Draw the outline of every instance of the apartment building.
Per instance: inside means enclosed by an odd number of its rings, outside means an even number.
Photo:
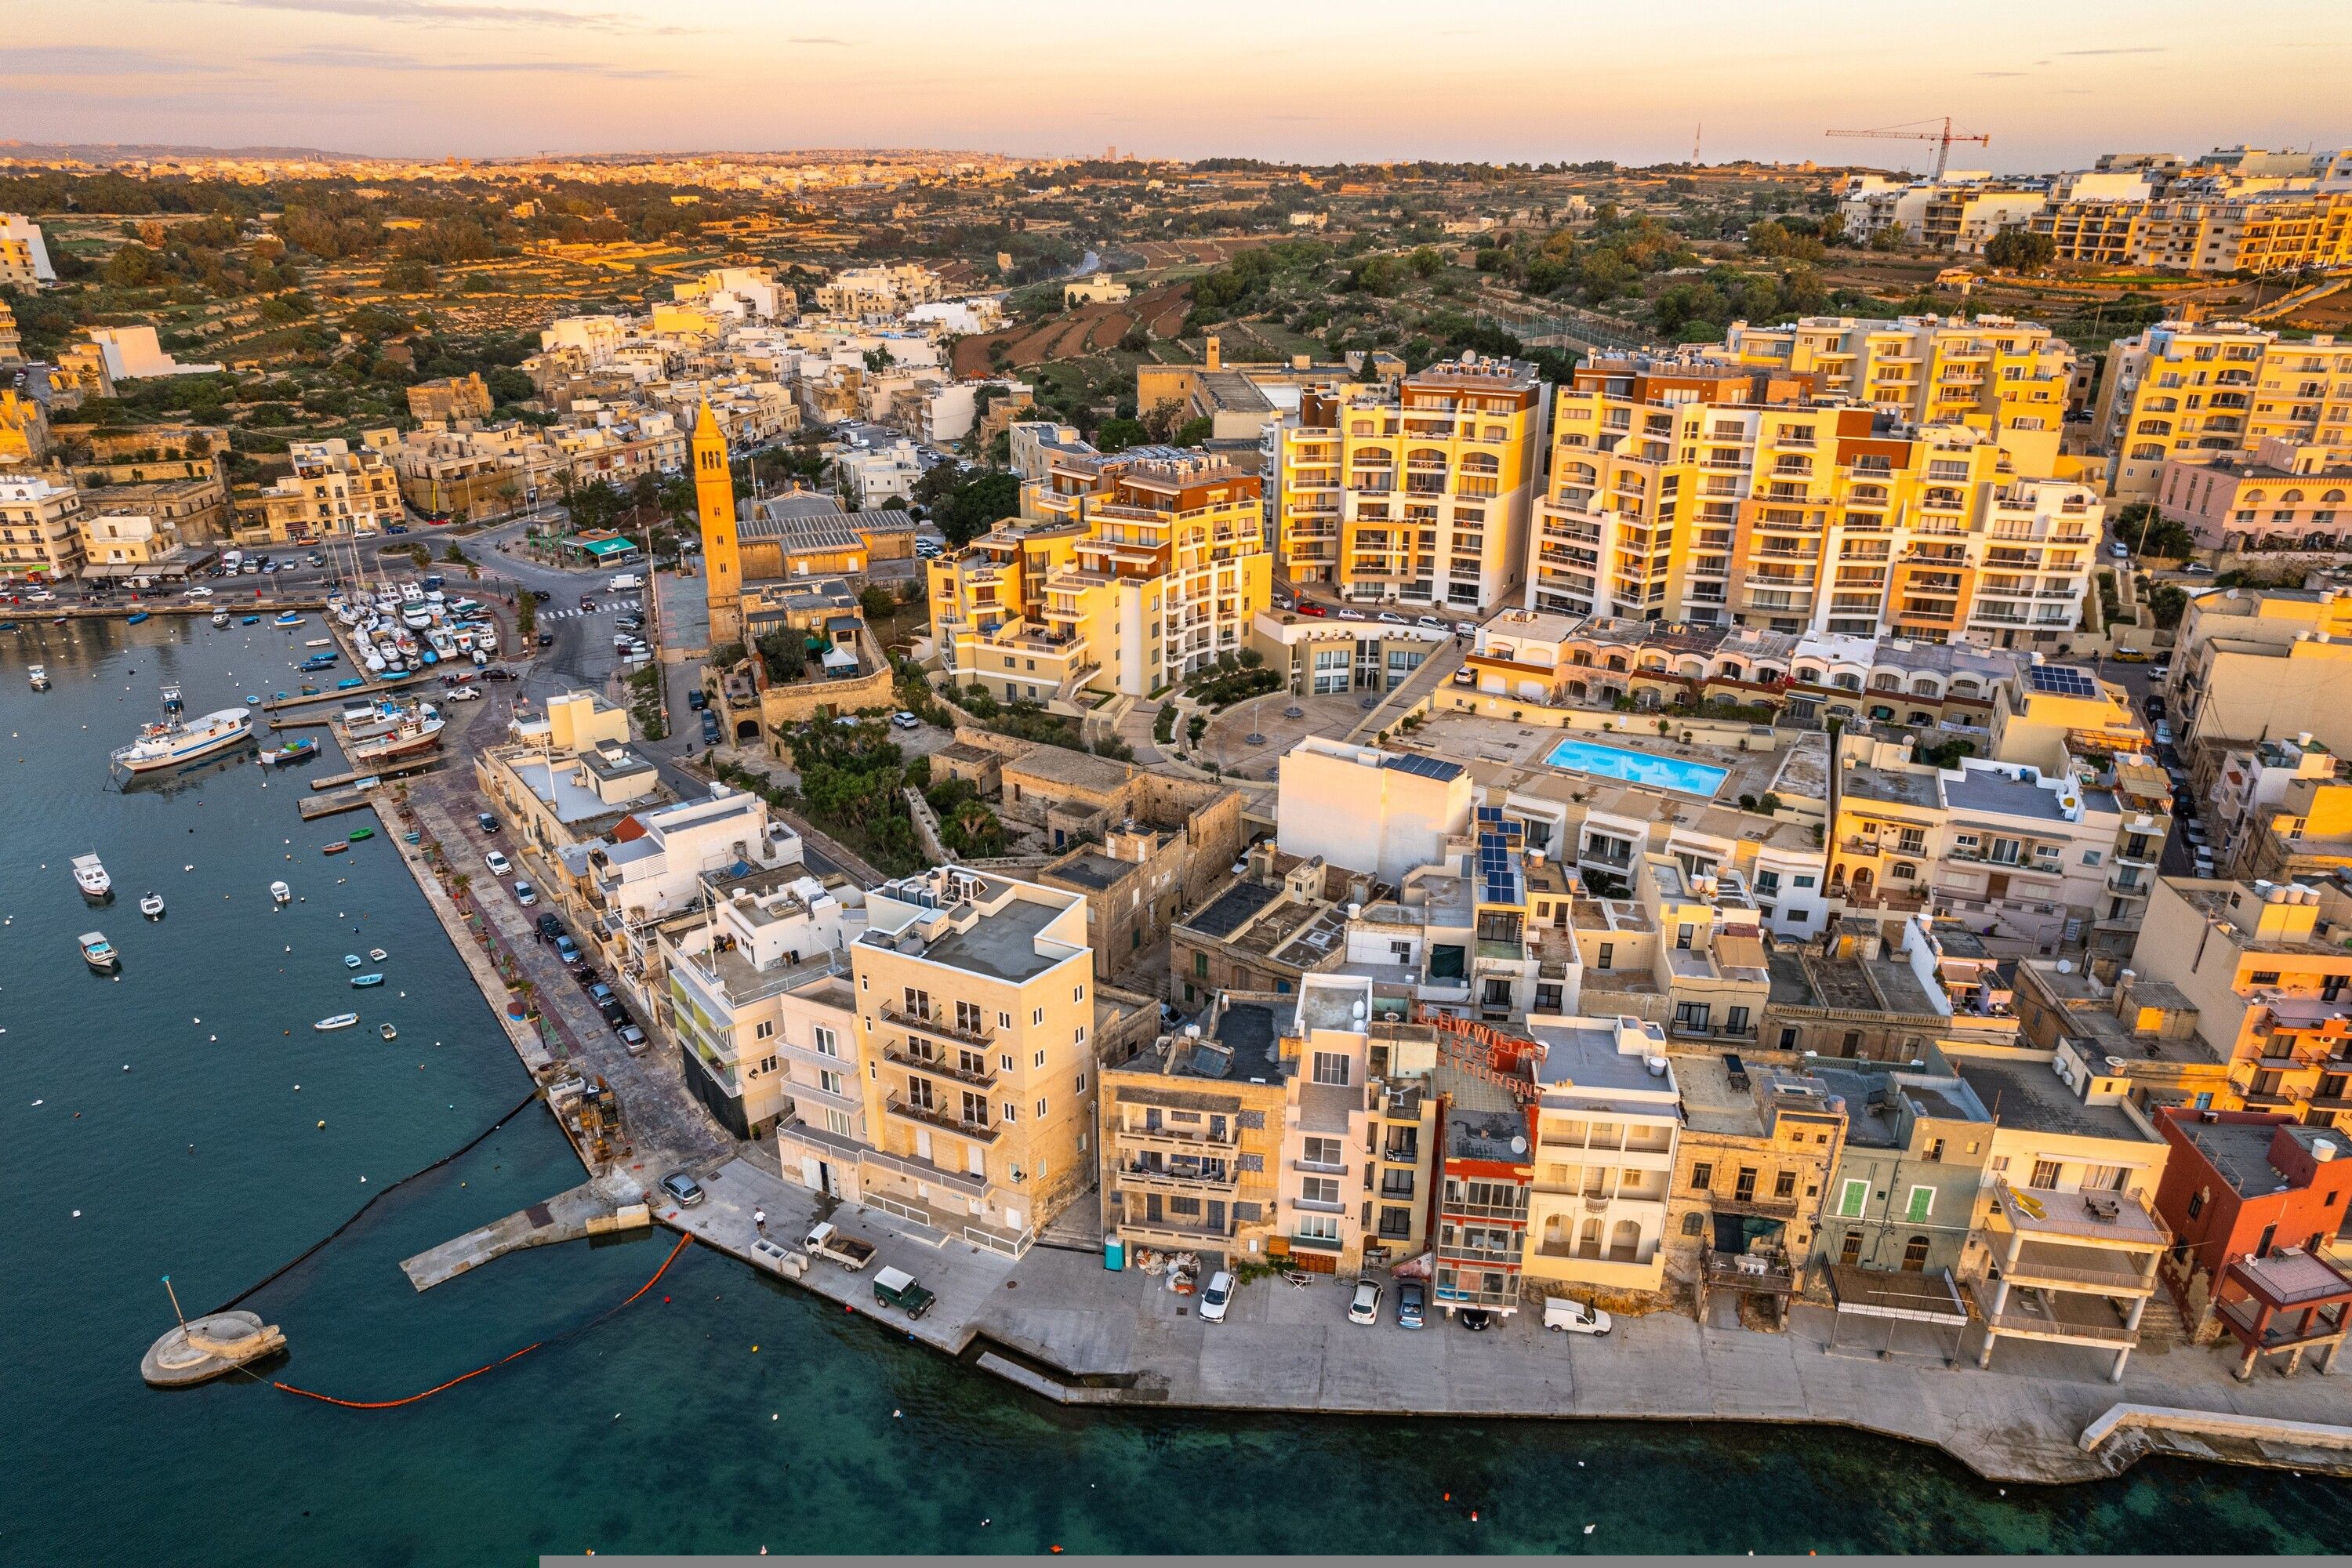
[[[837,965],[831,973],[786,984],[775,995],[774,1032],[758,1066],[788,1098],[784,1114],[774,1123],[780,1168],[783,1176],[818,1194],[860,1202],[863,1176],[869,1161],[879,1161],[867,1122],[864,1087],[870,1074],[856,1022],[856,994],[851,976]]]
[[[2338,754],[2352,754],[2352,590],[2204,590],[2192,596],[2175,638],[2172,668],[2166,689],[2177,746],[2189,765],[2200,797],[2210,799],[2215,767],[2210,759],[2224,750],[2242,750],[2268,737],[2310,733],[2317,743]]]
[[[24,363],[21,336],[13,310],[5,302],[0,302],[0,365],[12,365]]]
[[[0,571],[9,581],[61,580],[78,575],[85,560],[80,528],[82,507],[79,489],[45,479],[0,477]]]
[[[1440,1108],[1436,1133],[1438,1151],[1432,1282],[1434,1300],[1449,1318],[1465,1306],[1507,1316],[1521,1305],[1521,1278],[1528,1248],[1528,1216],[1535,1176],[1531,1077],[1499,1072],[1458,1052],[1443,1052],[1431,1079]]]
[[[2295,880],[2296,875],[2279,875],[2292,864],[2323,877],[2329,868],[2326,847],[2352,826],[2352,786],[2340,782],[2342,769],[2336,756],[2306,731],[2290,738],[2260,742],[2249,748],[2219,748],[2211,754],[2212,779],[2205,813],[2217,868],[2230,879]]]
[[[2234,189],[2225,188],[2186,189],[2149,203],[2140,225],[2134,258],[2137,265],[2198,274],[2248,272],[2259,274],[2341,267],[2352,261],[2352,192],[2342,189]]]
[[[1296,999],[1262,991],[1234,990],[1216,994],[1197,1022],[1160,1037],[1128,1061],[1101,1068],[1098,1141],[1104,1238],[1119,1246],[1123,1262],[1150,1250],[1211,1252],[1234,1258],[1267,1257],[1282,1226],[1278,1188],[1287,1107],[1297,1078],[1297,1061],[1282,1052]]]
[[[1003,525],[929,567],[934,637],[944,668],[961,684],[982,684],[1001,700],[1067,701],[1081,690],[1143,696],[1243,649],[1253,618],[1270,603],[1272,559],[1262,543],[1257,479],[1196,453],[1149,447],[1109,457],[1089,450],[1057,449],[1030,496],[1039,518]]]
[[[1308,735],[1280,758],[1277,764],[1277,822],[1284,851],[1371,873],[1393,887],[1412,870],[1441,860],[1446,841],[1469,830],[1475,796],[1469,771],[1458,763]]]
[[[1529,1019],[1526,1032],[1542,1049],[1528,1067],[1536,1090],[1535,1178],[1528,1202],[1523,1274],[1529,1284],[1555,1289],[1659,1291],[1664,1282],[1670,1188],[1682,1124],[1678,1089],[1662,1027],[1654,1024],[1586,1017]]]
[[[1762,1298],[1769,1310],[1784,1318],[1790,1299],[1803,1289],[1815,1247],[1814,1227],[1845,1141],[1848,1110],[1822,1079],[1746,1063],[1738,1056],[1681,1050],[1674,1058],[1683,1121],[1669,1191],[1666,1247],[1670,1273],[1693,1284],[1704,1323],[1710,1294]]]
[[[867,931],[852,945],[867,1124],[875,1148],[861,1177],[863,1201],[997,1250],[1019,1255],[1038,1227],[1081,1192],[1095,1174],[1095,1005],[1083,898],[1012,879],[947,867],[886,884],[866,894]]]
[[[2243,322],[2167,321],[2109,345],[2095,422],[2095,438],[2108,458],[2107,493],[2117,500],[2155,500],[2163,489],[2167,461],[2194,466],[2260,452],[2270,438],[2293,447],[2352,446],[2352,343],[2326,333],[2296,342]]]
[[[2116,1101],[2080,1098],[2042,1061],[1972,1057],[1953,1050],[1948,1064],[1993,1115],[1986,1190],[1959,1269],[1979,1316],[1978,1365],[1986,1366],[2004,1337],[2081,1346],[2112,1353],[2108,1380],[2121,1380],[2171,1234],[2151,1207],[2170,1151],[2143,1118]]]
[[[1929,425],[1903,438],[1875,428],[1871,407],[1810,402],[1805,392],[1829,374],[1819,368],[1790,374],[1716,361],[1585,365],[1556,399],[1549,489],[1538,510],[1528,600],[1529,609],[1643,620],[2003,646],[2052,642],[2078,626],[2100,514],[2095,496],[2083,485],[2030,477],[2053,451],[2061,411],[2048,413],[2046,440],[1995,404],[1939,408],[1939,413],[1982,422]],[[1762,347],[1738,338],[1736,346],[1767,359]]]
[[[292,471],[254,495],[239,497],[236,536],[240,543],[299,543],[372,536],[405,519],[398,475],[388,457],[365,446],[355,451],[344,438],[337,438],[292,443],[288,450]]]
[[[0,285],[29,292],[58,280],[43,233],[37,222],[20,214],[0,213]]]
[[[1361,603],[1394,602],[1468,609],[1501,604],[1517,597],[1526,568],[1530,510],[1540,484],[1548,408],[1539,374],[1531,364],[1465,354],[1387,384],[1337,384],[1301,392],[1297,414],[1283,417],[1274,437],[1277,481],[1276,539],[1285,570],[1294,582],[1326,584],[1343,598]]]
[[[2249,1374],[2257,1353],[2321,1350],[2321,1372],[2330,1372],[2352,1315],[2352,1279],[2332,1257],[2342,1247],[2347,1205],[2352,1205],[2352,1165],[2343,1136],[2275,1115],[2171,1109],[2156,1112],[2153,1123],[2172,1150],[2155,1201],[2158,1213],[2178,1238],[2158,1271],[2192,1338],[2201,1342],[2225,1330],[2249,1347],[2241,1379]],[[2266,1279],[2266,1265],[2295,1276],[2289,1299],[2270,1305],[2294,1308],[2276,1327],[2260,1321],[2261,1298],[2290,1281]]]
[[[818,879],[794,866],[703,877],[698,913],[663,923],[658,936],[667,984],[666,1016],[677,1043],[687,1088],[739,1139],[765,1138],[804,1092],[843,1110],[857,1089],[854,1065],[840,1060],[841,1035],[833,1034],[832,1076],[796,1086],[801,1071],[785,1066],[783,1042],[795,1038],[808,1050],[824,1044],[813,1026],[795,1033],[784,999],[824,981],[835,982],[825,991],[800,997],[803,1007],[845,984],[847,936],[842,906]]]
[[[1955,1074],[1915,1070],[1869,1071],[1827,1063],[1811,1069],[1829,1093],[1843,1100],[1847,1114],[1845,1139],[1825,1187],[1813,1242],[1815,1261],[1843,1269],[1949,1278],[1958,1269],[1975,1220],[1992,1142],[1992,1118],[1969,1084]]]
[[[461,420],[488,420],[493,410],[493,399],[478,371],[460,376],[443,377],[414,384],[405,390],[411,416],[420,421],[452,423]]]
[[[1911,425],[1962,425],[1979,429],[2015,454],[2028,477],[2051,476],[2075,357],[2069,345],[2043,325],[1990,313],[1967,321],[1930,315],[1885,319],[1811,317],[1771,328],[1732,322],[1721,345],[1698,352],[1774,374],[1811,378],[1817,401],[1858,405]]]
[[[118,501],[104,509],[84,508],[79,517],[84,578],[148,582],[163,577],[184,579],[197,560],[197,552],[187,545],[173,520],[148,512],[133,512]]]
[[[2267,550],[2343,551],[2352,537],[2352,449],[2332,445],[2296,445],[2275,437],[2264,437],[2250,456],[2231,456],[2203,463],[2167,457],[2158,478],[2155,500],[2162,517],[2189,527],[2200,549],[2224,552]]]
[[[2352,1022],[2345,1000],[2352,986],[2352,955],[2334,931],[2321,932],[2322,894],[2302,884],[2163,878],[2153,894],[2130,963],[2133,974],[2158,977],[2178,991],[2204,1042],[2227,1065],[2227,1086],[2192,1100],[2201,1108],[2290,1112],[2309,1122],[2352,1129]]]
[[[2013,1046],[2020,1027],[2001,963],[1988,952],[1982,940],[1956,921],[1913,914],[1890,934],[1877,919],[1854,913],[1837,918],[1817,942],[1775,943],[1767,957],[1772,989],[1757,1037],[1768,1048],[1823,1058],[1919,1064],[1937,1042],[1950,1039]]]
[[[938,275],[919,264],[909,262],[874,267],[845,268],[814,289],[813,296],[818,309],[827,314],[851,318],[892,317],[910,307],[943,299],[945,290]]]

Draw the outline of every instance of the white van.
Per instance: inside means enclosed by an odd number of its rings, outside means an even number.
[[[611,577],[608,582],[608,591],[616,592],[632,589],[638,589],[644,587],[644,578],[639,574],[632,573],[621,573]]]

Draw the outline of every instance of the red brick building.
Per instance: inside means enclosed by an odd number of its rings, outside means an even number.
[[[2173,1148],[2156,1197],[2156,1209],[2177,1238],[2158,1271],[2188,1325],[2201,1337],[2220,1328],[2212,1314],[2212,1297],[2231,1261],[2243,1258],[2263,1258],[2291,1247],[2318,1256],[2342,1231],[2352,1197],[2352,1139],[2329,1128],[2300,1125],[2283,1116],[2175,1107],[2158,1111],[2155,1127]]]

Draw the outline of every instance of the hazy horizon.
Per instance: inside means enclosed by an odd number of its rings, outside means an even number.
[[[2249,11],[2164,1],[2086,0],[2063,9],[1990,0],[1966,16],[1892,28],[1883,8],[1846,0],[1774,7],[1703,0],[1671,12],[1582,14],[1501,0],[1475,26],[1423,5],[1370,0],[1339,18],[1203,0],[1175,27],[1059,1],[984,16],[936,0],[884,0],[854,16],[744,0],[686,8],[635,0],[92,0],[75,7],[18,7],[0,52],[0,137],[32,142],[311,147],[393,159],[868,148],[992,150],[1015,158],[1084,155],[1110,145],[1150,158],[1255,157],[1290,163],[1410,161],[1669,163],[1686,159],[1702,123],[1702,162],[1851,163],[1925,169],[1930,144],[1830,139],[1827,127],[1877,127],[1947,114],[1993,143],[1954,147],[1952,166],[2010,173],[2085,166],[2099,152],[2346,144],[2341,84],[2352,72],[2340,9],[2311,0],[2257,0]]]

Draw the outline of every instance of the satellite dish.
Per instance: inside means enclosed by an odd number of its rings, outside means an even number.
[[[1510,1141],[1511,1151],[1516,1154],[1527,1152],[1528,1143],[1524,1135],[1514,1134]]]
[[[2063,975],[2074,973],[2075,967],[2072,960],[2061,959],[2056,963],[2056,971]]]

